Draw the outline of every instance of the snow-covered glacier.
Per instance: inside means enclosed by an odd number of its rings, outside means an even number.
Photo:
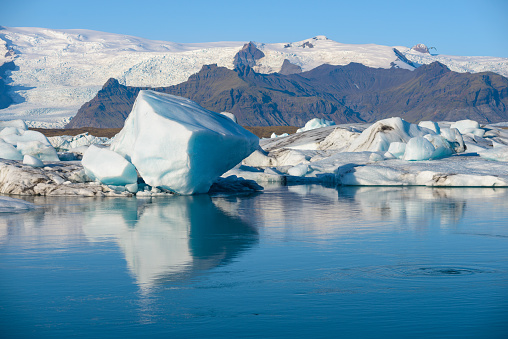
[[[7,79],[14,102],[10,107],[0,110],[0,119],[24,119],[30,127],[62,127],[74,116],[81,105],[92,99],[109,78],[114,78],[124,85],[158,87],[171,86],[185,81],[205,64],[214,64],[232,69],[234,65],[234,58],[246,42],[179,43],[149,40],[131,36],[86,30],[60,30],[40,28],[9,28],[0,26],[0,65],[14,60],[16,71],[7,71]],[[360,63],[370,67],[384,68],[399,67],[414,69],[411,65],[401,59],[394,48],[410,60],[418,64],[440,61],[454,70],[465,72],[493,71],[508,76],[508,59],[504,58],[435,56],[418,52],[402,46],[386,46],[371,44],[343,44],[321,36],[316,37],[296,42],[267,44],[254,41],[256,48],[263,52],[264,56],[255,62],[254,70],[261,73],[279,72],[285,59],[306,71],[323,64],[346,65],[352,62]]]

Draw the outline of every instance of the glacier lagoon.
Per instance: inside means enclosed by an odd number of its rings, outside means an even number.
[[[46,337],[222,337],[376,337],[505,338],[508,331],[508,188],[358,187],[327,187],[319,185],[280,186],[266,186],[263,193],[241,196],[211,196],[206,195],[140,198],[23,197],[40,208],[23,213],[0,213],[0,325],[4,336],[9,338]]]

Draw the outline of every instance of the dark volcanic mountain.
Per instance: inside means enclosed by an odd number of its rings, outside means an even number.
[[[240,51],[235,55],[233,64],[235,68],[237,68],[245,66],[252,67],[256,65],[256,61],[264,57],[266,55],[262,51],[257,48],[253,42],[249,42],[249,43],[244,45]]]
[[[241,65],[234,70],[210,65],[205,66],[185,82],[178,85],[153,90],[185,97],[195,101],[204,107],[216,112],[227,111],[235,114],[240,124],[250,126],[286,125],[301,126],[307,121],[317,117],[341,123],[356,122],[370,122],[394,116],[400,116],[409,121],[431,120],[438,121],[448,120],[473,119],[483,123],[508,120],[508,79],[494,73],[457,73],[436,62],[429,65],[423,65],[415,70],[370,68],[362,65],[352,63],[346,66],[322,65],[310,71],[297,74],[257,74],[249,66]],[[89,127],[122,127],[124,120],[129,113],[139,90],[148,88],[129,87],[121,85],[114,79],[110,79],[96,97],[81,107],[77,114],[67,126],[68,128]]]

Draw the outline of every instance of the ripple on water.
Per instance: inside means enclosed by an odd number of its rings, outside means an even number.
[[[496,272],[491,269],[487,269],[467,267],[447,266],[408,265],[397,265],[395,266],[385,266],[367,267],[359,269],[360,272],[392,278],[415,277],[443,277],[464,276],[477,274],[494,273]]]
[[[447,266],[443,267],[419,267],[409,268],[400,272],[405,275],[410,276],[447,276],[468,275],[484,273],[488,273],[492,272],[480,269],[473,268],[457,267],[452,267]]]

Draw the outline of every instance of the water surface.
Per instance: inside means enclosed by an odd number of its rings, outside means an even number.
[[[328,188],[316,185],[268,187],[263,194],[231,197],[194,196],[145,199],[127,198],[25,198],[43,207],[23,214],[0,214],[0,325],[3,338],[45,337],[200,337],[212,338],[235,337],[355,337],[374,338],[385,337],[508,338],[508,190],[479,188],[371,187]]]

